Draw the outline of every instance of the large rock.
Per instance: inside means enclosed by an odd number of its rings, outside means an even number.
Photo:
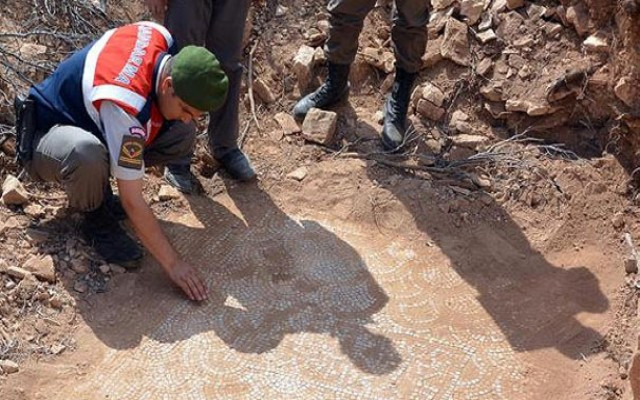
[[[174,187],[170,185],[162,185],[159,190],[158,195],[159,200],[162,201],[166,201],[180,198],[180,194],[178,190]]]
[[[589,29],[589,15],[588,10],[585,5],[581,1],[575,5],[568,8],[566,14],[567,21],[574,26],[575,29],[579,36],[584,36],[588,33]]]
[[[302,45],[299,49],[293,61],[293,66],[292,68],[297,78],[299,87],[302,91],[308,86],[311,80],[314,63],[314,59],[315,49],[309,46]]]
[[[276,100],[275,96],[267,84],[260,78],[258,78],[253,81],[253,90],[262,101],[267,104],[273,104]]]
[[[0,360],[0,371],[4,374],[11,374],[15,373],[19,371],[19,365],[16,363],[10,360]]]
[[[445,96],[443,92],[436,86],[428,82],[423,86],[422,93],[422,98],[429,101],[435,105],[441,107],[445,100]]]
[[[34,59],[42,55],[46,54],[47,50],[46,46],[30,43],[25,43],[19,48],[20,55],[28,59]]]
[[[395,58],[392,52],[384,49],[380,49],[371,47],[366,47],[363,51],[364,58],[366,62],[374,67],[383,71],[388,74],[394,71],[395,65]]]
[[[434,10],[440,10],[448,7],[452,5],[455,1],[456,0],[431,0],[431,3]]]
[[[614,89],[616,96],[629,107],[633,107],[636,101],[636,96],[637,92],[636,85],[634,85],[634,81],[629,77],[624,77],[619,80]]]
[[[11,175],[7,175],[3,183],[2,188],[2,201],[7,205],[21,205],[29,201],[29,199],[27,191],[24,188],[21,183],[15,176]]]
[[[32,273],[39,279],[54,283],[56,279],[55,274],[55,269],[54,262],[51,256],[48,255],[43,257],[33,256],[28,259],[23,265],[22,268]]]
[[[460,65],[469,66],[471,62],[470,48],[468,38],[467,25],[459,21],[454,18],[450,18],[447,23],[445,28],[444,41],[441,48],[441,52],[442,56]]]
[[[467,25],[475,25],[480,18],[483,12],[489,4],[489,0],[462,0],[460,3],[460,12],[466,19]]]
[[[437,121],[441,120],[445,113],[444,109],[435,105],[429,101],[420,98],[416,107],[416,111],[423,117],[427,118],[431,120]]]
[[[321,110],[313,107],[308,113],[303,123],[302,130],[302,135],[306,140],[326,145],[332,142],[335,134],[337,122],[337,114],[333,112]]]
[[[592,35],[591,35],[583,42],[583,46],[586,51],[591,52],[609,52],[610,48],[607,37],[603,32],[598,32]]]
[[[524,6],[525,4],[524,0],[506,0],[506,5],[509,10],[513,10]]]
[[[476,149],[478,146],[486,144],[489,142],[489,138],[480,135],[462,134],[451,136],[451,140],[456,146],[468,148],[472,149]]]
[[[293,117],[288,113],[282,112],[278,112],[274,117],[275,121],[279,124],[283,131],[284,135],[289,135],[301,132],[300,128]]]
[[[441,48],[441,52],[442,56],[460,65],[469,66],[471,62],[470,48],[468,38],[467,25],[459,21],[454,18],[450,18],[447,23],[445,28],[444,41]]]
[[[467,114],[459,110],[455,110],[452,115],[449,124],[449,128],[454,131],[465,134],[469,134],[473,132],[473,128],[469,122],[468,123],[469,117]]]
[[[443,59],[441,52],[441,48],[443,43],[443,37],[439,37],[432,40],[428,40],[425,52],[422,58],[423,68],[431,67],[439,62]]]

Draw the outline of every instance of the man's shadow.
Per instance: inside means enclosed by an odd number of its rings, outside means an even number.
[[[477,300],[495,322],[513,349],[519,352],[554,348],[570,359],[581,359],[601,343],[602,335],[579,321],[576,316],[582,313],[603,313],[610,307],[607,298],[600,288],[597,277],[586,267],[557,267],[546,260],[543,254],[532,246],[522,230],[505,209],[485,194],[486,199],[464,200],[462,195],[454,194],[453,198],[446,200],[433,189],[424,189],[424,181],[416,179],[387,180],[385,169],[372,165],[365,170],[368,176],[379,188],[389,192],[410,214],[418,230],[424,232],[437,247],[449,258],[451,266],[462,279],[477,291]],[[404,229],[400,226],[391,227],[387,233],[392,236],[395,229]]]
[[[277,348],[286,335],[306,332],[330,335],[339,341],[341,350],[359,370],[372,374],[388,374],[397,368],[402,360],[390,339],[369,329],[373,316],[383,308],[389,299],[370,273],[358,253],[348,244],[317,222],[309,220],[296,221],[279,209],[268,195],[255,185],[244,185],[229,191],[237,216],[223,205],[206,197],[186,197],[198,227],[190,227],[179,222],[163,222],[164,227],[176,249],[199,269],[209,288],[210,300],[200,305],[189,302],[170,282],[156,262],[148,260],[139,275],[125,274],[111,284],[114,293],[107,293],[92,307],[86,308],[87,322],[97,337],[111,348],[124,349],[139,346],[144,337],[167,344],[183,341],[206,332],[214,332],[228,347],[243,353],[261,353]]]

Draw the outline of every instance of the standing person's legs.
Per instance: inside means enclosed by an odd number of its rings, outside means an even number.
[[[181,0],[179,1],[169,1],[168,7],[165,19],[165,25],[172,35],[178,47],[181,48],[190,45],[204,46],[205,44],[213,7],[213,0]],[[187,154],[168,163],[165,177],[169,183],[186,193],[192,192],[193,186],[190,170],[190,166],[194,148]]]
[[[328,9],[330,16],[330,25],[329,36],[325,47],[328,63],[328,77],[321,87],[299,100],[293,110],[293,115],[296,120],[303,121],[310,109],[315,108],[325,109],[337,103],[347,96],[349,90],[348,79],[350,67],[356,56],[358,45],[358,40],[366,16],[375,5],[376,0],[329,0]]]
[[[395,0],[393,11],[393,21],[392,36],[396,58],[396,71],[395,78],[391,93],[387,98],[384,108],[384,120],[382,134],[382,144],[388,150],[398,150],[405,142],[405,135],[407,128],[407,113],[412,89],[422,65],[421,58],[425,50],[427,41],[428,0]]]
[[[376,0],[330,0],[328,6],[328,10],[330,14],[330,29],[328,38],[325,47],[325,51],[329,62],[340,65],[350,65],[354,60],[357,52],[359,35],[363,27],[363,23],[365,18],[375,5]]]
[[[206,47],[216,55],[229,79],[229,89],[226,101],[221,108],[211,113],[208,131],[211,150],[214,157],[220,161],[233,178],[245,181],[253,179],[256,175],[247,158],[238,148],[240,91],[243,71],[242,63],[243,38],[245,25],[251,1],[247,0],[214,0],[212,13],[206,40]]]
[[[196,139],[196,130],[194,124],[186,124],[178,121],[174,121],[166,124],[155,139],[144,151],[144,158],[145,166],[149,166],[165,164],[173,162],[182,159],[187,155],[191,155]]]
[[[393,17],[392,38],[395,52],[397,67],[409,73],[417,73],[422,67],[422,57],[425,51],[427,42],[427,31],[426,27],[429,19],[428,0],[395,0],[393,12]]]
[[[84,212],[85,219],[82,225],[82,230],[86,239],[107,262],[117,263],[130,267],[136,266],[143,255],[142,249],[126,234],[105,202],[105,197],[109,192],[109,157],[107,148],[98,138],[89,132],[73,126],[55,126],[35,142],[32,160],[25,166],[33,179],[61,183],[68,196],[70,206]]]

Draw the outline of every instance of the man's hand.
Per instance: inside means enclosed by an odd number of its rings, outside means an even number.
[[[180,287],[191,300],[196,301],[202,301],[207,299],[207,290],[202,280],[194,267],[184,261],[178,260],[175,264],[167,269],[167,272],[172,281]]]
[[[147,5],[153,16],[159,23],[164,23],[165,12],[168,4],[168,0],[146,0]]]

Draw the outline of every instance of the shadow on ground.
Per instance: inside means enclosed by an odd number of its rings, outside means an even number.
[[[244,185],[229,192],[237,209],[236,215],[221,204],[206,197],[187,197],[198,228],[174,222],[163,224],[172,241],[185,258],[198,265],[209,286],[211,298],[204,304],[197,305],[188,301],[172,286],[155,261],[148,259],[140,272],[116,276],[108,293],[94,296],[95,304],[79,304],[83,316],[95,335],[110,348],[125,349],[137,347],[145,338],[169,344],[187,340],[194,336],[212,332],[230,348],[243,353],[264,353],[279,346],[287,334],[306,332],[330,335],[338,341],[342,352],[362,371],[372,374],[387,374],[396,369],[402,360],[390,339],[373,332],[367,327],[373,315],[382,309],[389,299],[371,275],[362,259],[352,247],[315,221],[308,220],[298,221],[292,219],[279,209],[268,195],[255,185]]]

